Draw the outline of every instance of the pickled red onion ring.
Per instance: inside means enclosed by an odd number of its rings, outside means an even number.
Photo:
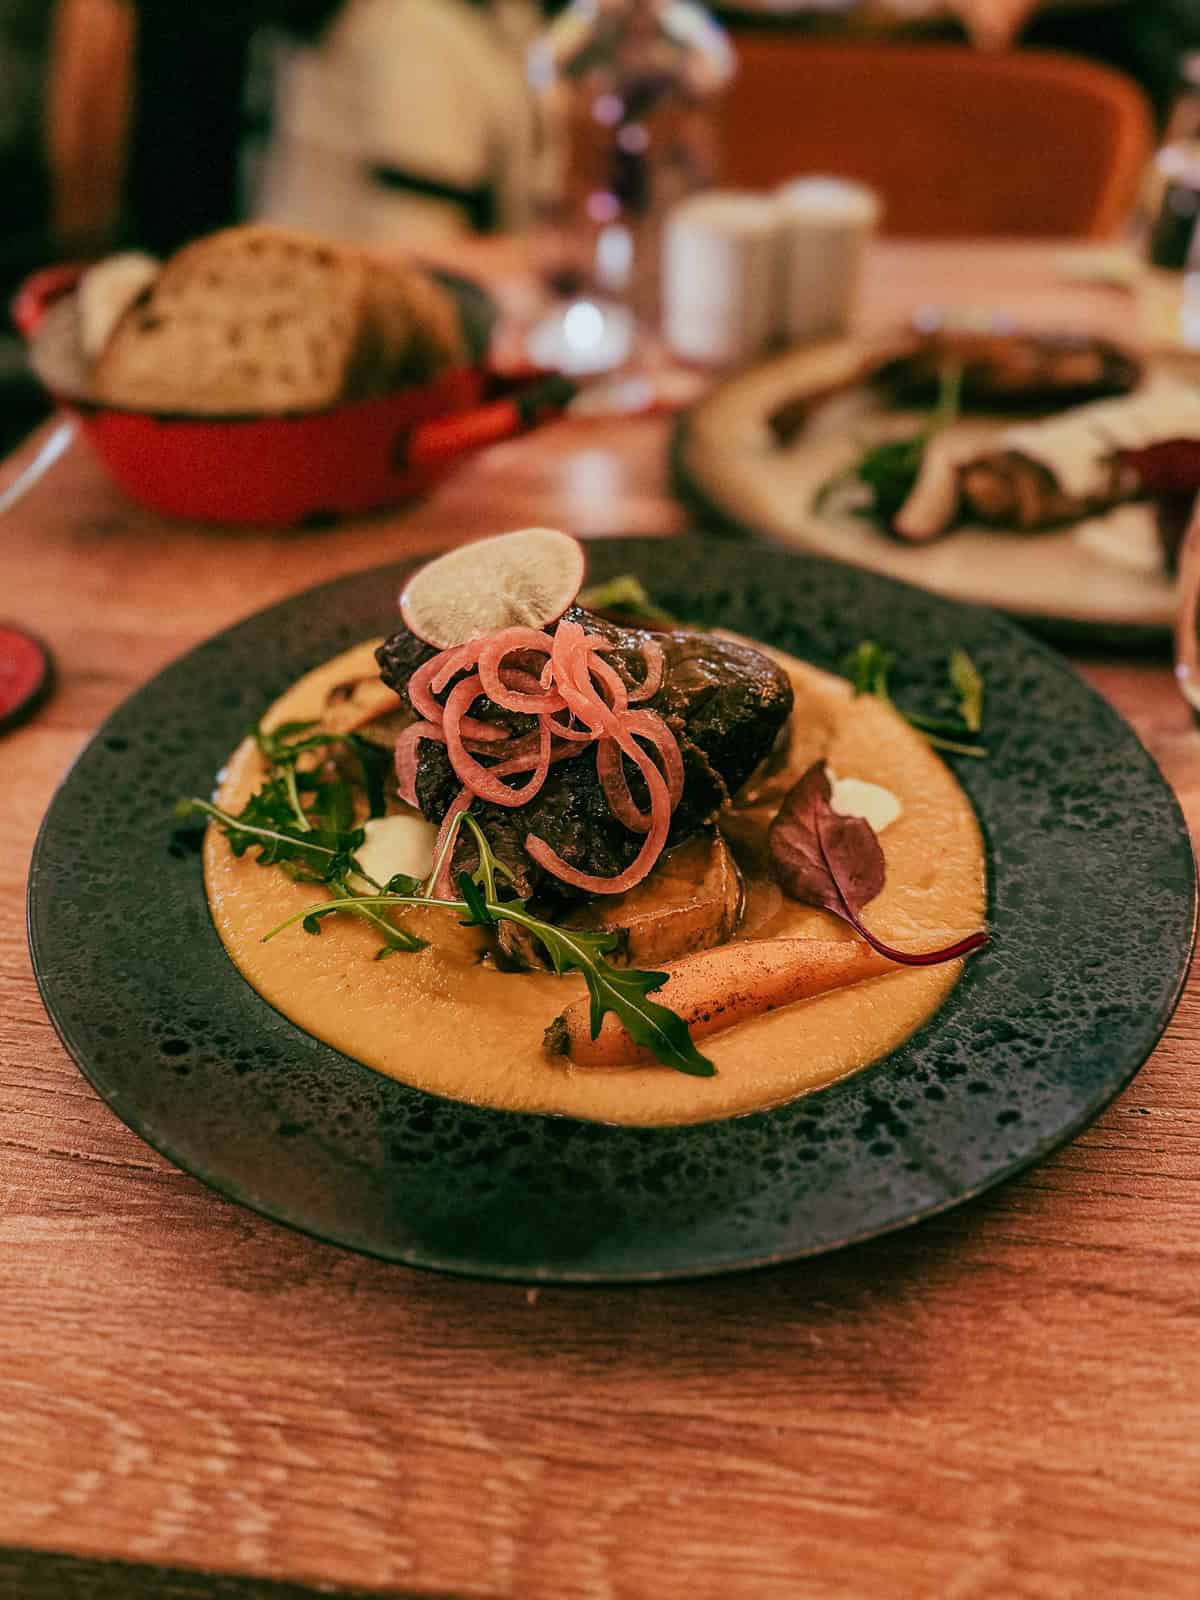
[[[610,696],[608,704],[612,710],[620,714],[628,709],[628,689],[620,674],[608,663],[594,657],[588,664],[589,670],[609,690]]]
[[[404,802],[419,810],[415,787],[418,753],[417,746],[422,738],[445,744],[447,739],[442,728],[426,722],[410,724],[397,738],[394,753],[398,794]],[[467,750],[473,753],[502,754],[494,742],[467,738],[464,742]]]
[[[510,741],[502,746],[490,746],[483,750],[473,750],[473,754],[484,754],[498,763],[506,763],[514,759],[535,756],[539,749],[540,728],[528,734]],[[585,753],[579,744],[558,739],[558,728],[553,719],[545,717],[544,721],[550,733],[553,747],[560,747],[561,753],[552,755],[552,761],[564,759],[569,755],[573,757]],[[494,773],[499,769],[496,765],[487,769]],[[471,741],[465,741],[467,748],[471,750]],[[587,744],[595,742],[588,735]]]
[[[538,731],[536,757],[529,751],[517,753],[500,762],[488,771],[499,777],[529,770],[532,765],[533,775],[524,789],[516,792],[523,793],[531,789],[534,794],[539,791],[544,782],[553,758],[551,737],[547,723],[543,720]]]
[[[630,714],[627,724],[636,737],[646,739],[654,744],[662,760],[662,768],[667,782],[672,810],[677,806],[682,796],[685,778],[683,760],[677,739],[660,715],[648,710],[643,710]]]
[[[505,683],[502,674],[504,658],[517,651],[540,654],[551,658],[554,643],[550,635],[533,628],[515,626],[503,629],[483,641],[478,650],[476,665],[486,693],[494,703],[504,709],[534,714],[562,709],[561,695],[552,692],[543,694],[520,691]]]
[[[442,663],[432,675],[430,685],[435,694],[442,693],[456,674],[474,665],[478,648],[476,641],[441,652],[435,659],[435,663]]]
[[[434,860],[438,858],[458,815],[469,809],[474,797],[469,789],[464,786],[449,806],[442,820],[434,847]],[[434,886],[434,894],[448,899],[453,896],[455,887],[453,879],[452,863],[453,851],[444,860]]]
[[[611,811],[630,831],[645,832],[650,825],[651,815],[639,808],[632,798],[621,757],[622,751],[616,741],[605,738],[597,743],[597,774]],[[676,741],[668,728],[656,714],[647,711],[630,715],[629,728],[636,736],[653,742],[661,758],[672,810],[677,806],[683,790],[684,776],[682,758]]]
[[[399,797],[407,804],[419,810],[416,788],[418,745],[423,738],[444,742],[444,735],[441,729],[428,722],[411,723],[397,738],[394,751],[394,760]]]
[[[508,690],[515,691],[530,695],[540,695],[541,689],[540,679],[532,673],[519,668],[502,666],[500,670],[502,685]]]
[[[524,847],[531,859],[558,878],[590,894],[619,894],[628,891],[648,875],[661,853],[669,831],[671,810],[669,795],[665,781],[648,754],[635,744],[637,763],[648,786],[651,802],[651,822],[644,841],[634,861],[620,873],[607,878],[578,871],[557,854],[547,842],[532,833],[525,836]]]
[[[628,699],[631,704],[645,701],[656,695],[663,683],[665,675],[665,654],[656,641],[648,639],[641,642],[640,650],[646,665],[646,674],[641,684],[629,692]]]
[[[410,675],[406,688],[407,697],[415,713],[431,723],[440,724],[442,713],[442,706],[434,697],[432,690],[433,679],[440,676],[448,655],[454,660],[461,654],[461,649],[450,652],[442,652],[432,657],[420,666]]]
[[[555,683],[576,720],[597,733],[604,733],[614,738],[620,738],[621,721],[591,684],[588,637],[578,623],[564,622],[559,625],[554,638],[554,652],[551,659]]]
[[[452,677],[472,664],[478,646],[473,643],[442,652],[417,668],[408,680],[407,693],[412,709],[428,723],[440,728],[443,720],[443,706],[434,696],[442,691]],[[491,724],[469,717],[462,724],[462,736],[485,742],[498,742],[510,737],[510,731],[504,724]]]
[[[517,808],[533,798],[544,780],[545,773],[540,762],[529,783],[519,788],[511,788],[494,775],[494,769],[482,766],[467,749],[462,735],[469,720],[465,714],[467,709],[482,692],[482,682],[477,672],[464,679],[454,687],[446,703],[442,726],[451,763],[460,780],[477,796],[498,805]],[[540,736],[545,746],[547,768],[550,740],[550,730],[542,723]]]
[[[570,741],[589,743],[594,742],[595,736],[590,730],[571,728],[557,721],[551,716],[550,721],[553,734],[557,737]]]
[[[624,770],[622,751],[614,739],[603,737],[596,742],[596,765],[597,775],[610,810],[623,825],[634,832],[647,833],[651,823],[651,813],[640,810],[633,799]]]
[[[646,835],[633,862],[622,872],[607,878],[574,869],[544,840],[529,832],[524,845],[531,859],[562,880],[589,893],[620,894],[647,876],[661,852],[684,787],[684,761],[674,734],[658,713],[631,707],[654,696],[665,678],[665,657],[655,641],[640,642],[646,675],[631,686],[613,664],[600,658],[614,646],[572,621],[561,621],[553,634],[516,626],[441,652],[412,673],[408,686],[409,701],[422,720],[404,731],[396,743],[395,760],[400,797],[415,806],[418,751],[423,737],[443,742],[462,787],[441,821],[440,844],[457,816],[477,798],[509,808],[525,806],[541,790],[552,764],[576,757],[595,744],[597,775],[613,816],[632,832]],[[503,724],[486,723],[468,714],[477,699],[485,695],[497,708],[537,718],[536,731],[517,737]],[[626,758],[640,770],[650,800],[646,811],[634,802],[623,763]],[[541,668],[507,660],[513,655],[546,657]],[[528,771],[529,780],[512,789],[503,779]],[[448,862],[439,879],[443,889],[452,882]],[[443,704],[436,698],[457,678]],[[488,756],[488,766],[474,758]]]

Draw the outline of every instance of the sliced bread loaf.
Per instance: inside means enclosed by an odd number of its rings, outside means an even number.
[[[160,262],[152,256],[139,252],[126,252],[102,260],[84,272],[78,284],[77,297],[83,354],[90,363],[96,361],[107,346],[114,330],[129,309],[149,290],[160,270]]]
[[[266,224],[229,229],[188,245],[164,266],[148,297],[132,307],[121,320],[92,372],[94,392],[105,403],[136,409],[204,414],[281,413],[318,410],[338,403],[350,387],[367,325],[368,269],[361,256],[328,242]]]
[[[447,369],[464,364],[468,358],[458,305],[453,296],[423,270],[394,259],[370,255],[364,257],[367,274],[367,334],[356,386],[359,393],[385,393],[404,386],[427,383]]]

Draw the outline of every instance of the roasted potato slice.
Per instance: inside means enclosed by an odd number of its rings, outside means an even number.
[[[739,871],[726,843],[715,830],[706,829],[665,853],[647,879],[623,896],[596,898],[574,911],[566,920],[568,926],[619,930],[624,936],[622,950],[609,957],[616,963],[645,968],[726,942],[736,930],[742,907],[742,885]]]
[[[732,937],[740,921],[743,905],[743,887],[740,871],[726,842],[715,830],[708,827],[665,853],[645,880],[623,896],[592,898],[562,919],[563,926],[584,930],[610,930],[620,935],[620,943],[607,957],[614,965],[646,968],[724,943]],[[544,968],[547,964],[538,942],[522,930],[504,922],[497,933],[497,960],[507,968]]]
[[[412,721],[412,714],[396,692],[381,682],[376,672],[350,678],[332,688],[326,697],[320,720],[321,727],[330,732],[344,735],[361,729],[365,731],[369,725],[403,712],[403,722]]]

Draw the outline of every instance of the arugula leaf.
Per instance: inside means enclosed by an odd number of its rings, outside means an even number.
[[[886,442],[865,451],[853,475],[871,491],[871,502],[861,513],[889,528],[912,491],[920,471],[928,438],[927,434],[923,432],[911,438]]]
[[[383,893],[406,895],[418,895],[421,891],[421,880],[404,873],[396,873],[383,887]]]
[[[258,865],[278,867],[298,881],[325,884],[341,899],[353,902],[352,910],[376,929],[383,941],[376,960],[399,951],[417,951],[428,942],[393,923],[389,916],[359,903],[365,898],[354,889],[351,879],[370,881],[354,855],[365,839],[364,829],[355,825],[354,791],[347,777],[323,761],[313,770],[300,770],[297,763],[304,752],[350,747],[359,759],[366,785],[377,784],[379,815],[385,810],[379,764],[353,744],[354,737],[321,732],[314,721],[291,721],[267,731],[257,726],[251,735],[268,764],[268,778],[236,817],[205,800],[182,800],[175,809],[180,818],[200,813],[222,827],[236,856],[256,847]],[[318,934],[322,908],[304,920],[305,931]]]
[[[950,680],[959,697],[960,714],[967,729],[973,733],[978,733],[982,726],[984,702],[984,687],[983,680],[972,659],[966,651],[960,647],[953,650],[950,658],[949,671]]]
[[[265,936],[269,938],[298,922],[307,934],[319,935],[326,917],[347,912],[368,921],[383,938],[375,959],[424,948],[427,942],[391,920],[398,908],[436,906],[460,911],[465,924],[496,929],[505,920],[523,927],[542,945],[556,972],[579,971],[588,986],[593,1037],[598,1034],[605,1012],[614,1011],[634,1041],[652,1050],[658,1060],[683,1072],[707,1077],[716,1070],[697,1050],[682,1019],[647,996],[666,982],[669,974],[617,968],[604,958],[621,943],[617,933],[567,930],[530,914],[523,899],[501,897],[500,880],[511,885],[512,875],[495,854],[476,819],[465,811],[455,818],[425,884],[405,874],[396,874],[380,892],[358,893],[351,880],[366,878],[354,855],[365,839],[364,829],[354,826],[354,795],[344,776],[328,777],[323,763],[317,771],[300,771],[296,763],[303,752],[347,743],[359,757],[365,785],[378,781],[378,804],[383,807],[382,774],[370,754],[346,738],[314,732],[315,723],[294,721],[267,732],[256,728],[254,737],[270,768],[267,780],[236,817],[205,800],[184,800],[176,808],[180,818],[200,812],[223,829],[236,856],[256,847],[259,865],[276,866],[303,880],[326,885],[332,898],[297,913]],[[458,874],[459,900],[438,898],[434,891],[463,827],[471,832],[478,856],[476,868]]]
[[[665,984],[669,974],[613,967],[604,956],[619,943],[617,934],[564,929],[527,913],[520,901],[488,901],[467,873],[460,876],[463,899],[432,898],[423,894],[391,894],[329,901],[293,915],[263,937],[267,941],[300,921],[308,932],[320,932],[320,921],[332,913],[399,906],[433,906],[465,913],[467,923],[494,926],[505,919],[528,929],[543,945],[556,972],[579,971],[586,982],[591,1003],[590,1018],[593,1037],[598,1034],[604,1014],[612,1010],[635,1042],[649,1048],[661,1063],[693,1076],[713,1076],[716,1069],[697,1049],[682,1018],[668,1008],[648,999],[649,993]]]
[[[392,766],[391,751],[358,733],[338,734],[321,730],[315,721],[289,721],[268,731],[257,725],[252,731],[254,741],[274,772],[279,776],[295,770],[300,756],[309,751],[334,749],[341,746],[355,756],[361,770],[370,818],[382,817],[386,810],[384,781]],[[297,773],[297,790],[311,789],[320,780],[307,773]]]
[[[960,721],[904,708],[896,704],[890,692],[890,673],[896,659],[895,655],[872,640],[861,640],[843,661],[843,669],[852,682],[855,695],[869,694],[881,700],[918,730],[933,748],[949,753],[978,758],[985,758],[988,751],[981,745],[964,742],[964,736],[981,731],[984,693],[983,681],[966,651],[956,650],[950,658],[949,679],[959,695]]]
[[[681,626],[679,620],[652,600],[639,579],[633,574],[624,574],[585,589],[577,597],[577,604],[584,609],[595,612],[616,612],[634,621],[640,621],[651,627],[663,629]]]
[[[365,896],[345,895],[295,913],[264,936],[268,941],[298,922],[308,933],[320,933],[322,920],[338,912],[379,913],[401,906],[431,906],[458,911],[466,924],[493,928],[506,920],[524,928],[540,942],[557,974],[575,969],[583,976],[589,992],[592,1035],[597,1036],[605,1013],[614,1012],[635,1042],[650,1049],[661,1063],[693,1076],[712,1076],[715,1066],[697,1050],[685,1023],[677,1014],[647,997],[666,982],[669,974],[614,967],[605,957],[621,943],[617,933],[566,929],[530,914],[523,900],[498,898],[497,879],[506,873],[474,817],[462,812],[448,832],[444,854],[451,850],[461,826],[469,827],[479,851],[479,864],[474,872],[459,872],[460,899],[437,898],[428,886],[399,874],[382,893]]]
[[[310,810],[328,830],[339,832],[353,830],[355,818],[355,803],[353,790],[347,780],[339,778],[326,783],[319,783],[313,786],[314,803]]]
[[[385,779],[394,769],[394,760],[392,750],[355,732],[347,737],[346,743],[358,758],[362,771],[369,815],[372,819],[384,816],[386,812]]]
[[[590,1030],[593,1038],[597,1038],[605,1011],[615,1012],[634,1042],[650,1049],[658,1061],[688,1075],[703,1077],[715,1076],[716,1068],[697,1048],[683,1019],[669,1008],[647,998],[650,993],[668,981],[668,973],[616,968],[598,955],[592,965],[582,969],[590,994]]]
[[[331,736],[323,733],[312,734],[311,730],[318,728],[319,724],[314,721],[292,721],[281,724],[269,731],[257,724],[251,731],[251,736],[259,750],[272,767],[295,760],[303,750],[322,747],[328,744]]]
[[[566,930],[530,915],[522,901],[496,902],[495,885],[497,874],[508,876],[507,869],[499,862],[476,819],[467,812],[462,819],[474,836],[481,858],[475,881],[462,874],[459,881],[466,897],[467,884],[472,882],[477,897],[471,911],[522,925],[539,940],[559,975],[571,968],[582,973],[589,992],[591,1037],[597,1038],[605,1012],[614,1011],[634,1042],[649,1048],[661,1063],[694,1076],[712,1076],[717,1069],[698,1051],[683,1020],[671,1010],[646,997],[667,982],[669,973],[615,967],[604,958],[621,944],[618,933]]]
[[[471,926],[493,927],[496,919],[489,910],[487,901],[484,893],[470,873],[463,871],[458,876],[460,891],[467,913],[462,925]]]
[[[463,814],[463,822],[473,835],[478,853],[478,864],[475,875],[475,880],[484,892],[487,899],[493,902],[497,900],[497,881],[501,876],[511,884],[513,880],[511,871],[496,856],[482,828],[476,819],[468,812]],[[525,906],[522,900],[519,905]]]
[[[350,907],[379,930],[384,940],[384,954],[395,950],[416,951],[427,943],[360,902],[368,897],[356,895],[347,880],[352,873],[364,877],[353,853],[364,840],[361,828],[345,833],[310,828],[304,831],[294,825],[248,820],[247,812],[272,814],[272,807],[260,805],[262,794],[254,795],[237,817],[210,803],[197,799],[180,800],[174,811],[180,821],[198,813],[212,819],[224,832],[235,855],[241,856],[250,848],[258,847],[257,865],[278,866],[300,881],[330,885]],[[305,932],[320,932],[317,924],[327,908],[317,907],[305,918]]]
[[[892,704],[888,689],[888,677],[896,657],[873,640],[861,640],[845,659],[844,667],[854,686],[855,695],[871,694]]]
[[[267,867],[299,861],[319,876],[318,881],[327,881],[343,873],[356,870],[352,852],[364,842],[361,828],[346,832],[299,827],[279,814],[282,808],[274,796],[264,790],[253,796],[236,816],[207,801],[194,798],[182,800],[176,804],[175,814],[181,821],[199,812],[221,825],[235,855],[240,856],[253,847],[258,847],[257,863]]]
[[[324,918],[337,912],[349,912],[370,923],[382,937],[382,944],[373,959],[380,960],[398,952],[415,952],[427,947],[428,942],[394,923],[374,904],[367,902],[376,898],[356,894],[343,882],[336,885],[340,898],[307,909],[299,918],[304,932],[314,935],[321,933],[320,923]]]

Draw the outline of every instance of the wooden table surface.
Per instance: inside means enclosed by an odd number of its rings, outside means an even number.
[[[22,896],[33,835],[55,785],[84,740],[117,702],[196,641],[267,603],[335,575],[509,526],[546,521],[586,534],[672,534],[685,524],[665,485],[665,421],[560,424],[475,460],[421,506],[328,531],[272,534],[171,525],[129,507],[78,443],[0,522],[0,614],[41,633],[59,657],[60,686],[31,724],[0,739],[0,1566],[0,1596],[201,1596],[349,1591],[563,1600],[890,1595],[984,1599],[1200,1593],[1200,993],[1192,983],[1162,1043],[1130,1089],[1072,1146],[984,1199],[893,1238],[768,1273],[658,1288],[582,1292],[467,1282],[385,1265],[303,1238],[220,1199],[140,1143],[92,1093],[57,1040],[37,996],[25,946]],[[1124,296],[1057,283],[1053,249],[888,244],[872,261],[864,317],[878,324],[922,301],[996,306],[1118,330],[1130,321]],[[1178,793],[1193,828],[1200,824],[1200,739],[1160,659],[1093,658],[1080,669],[1132,722]],[[0,487],[28,460],[36,439],[2,469]]]

